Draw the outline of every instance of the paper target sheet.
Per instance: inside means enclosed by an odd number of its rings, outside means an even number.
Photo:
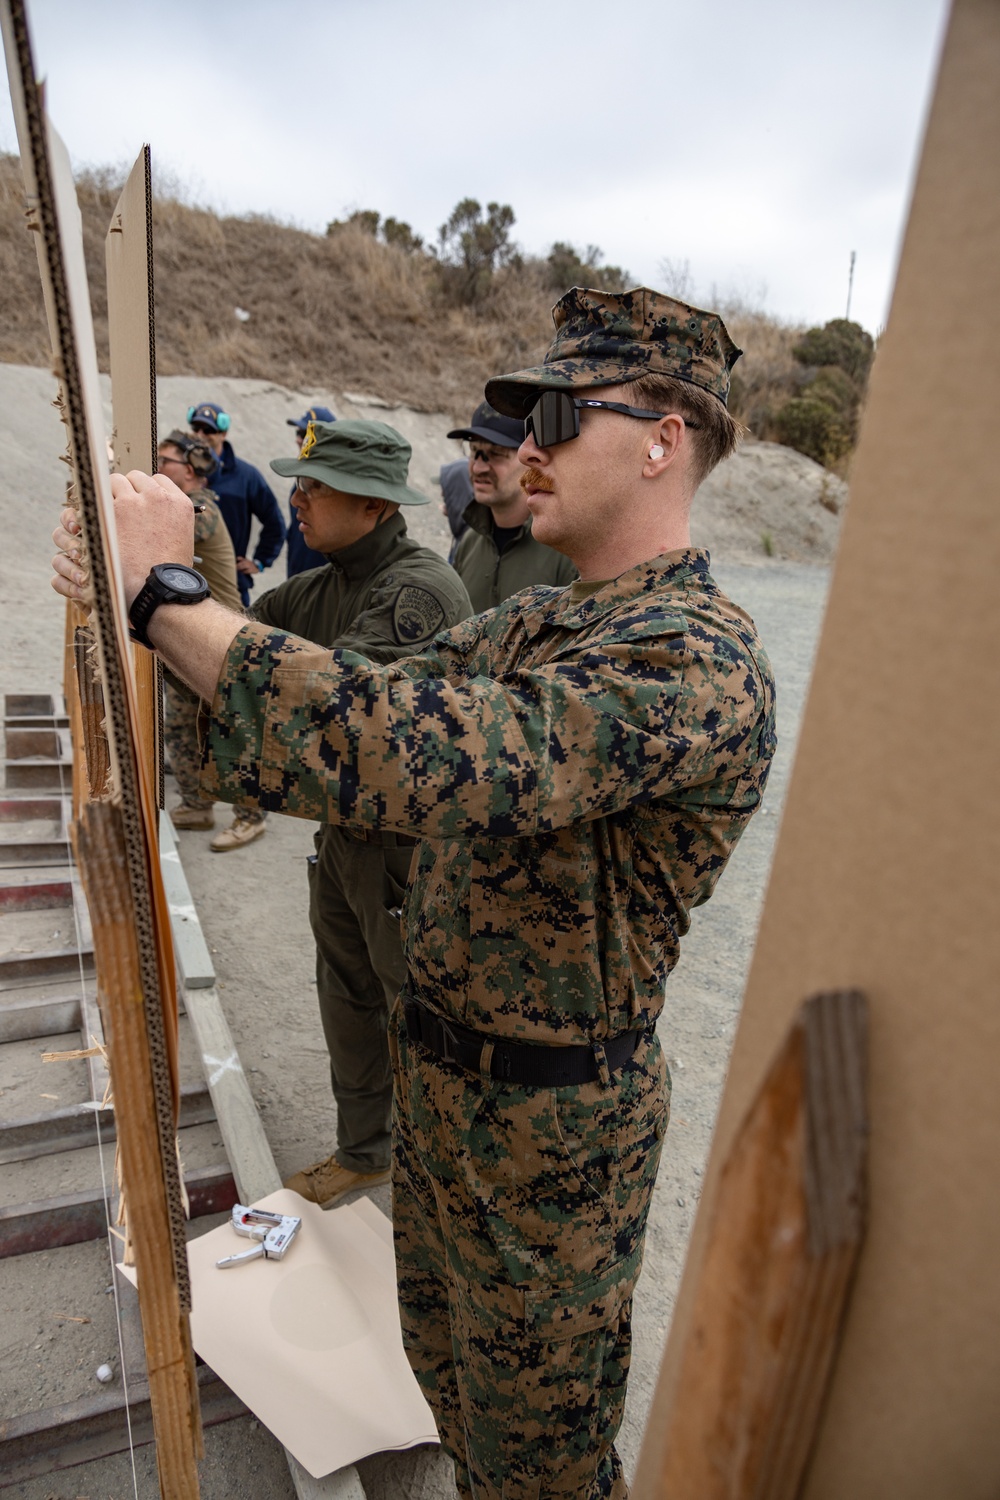
[[[390,1224],[369,1200],[326,1212],[284,1188],[251,1206],[303,1219],[301,1229],[282,1261],[259,1259],[221,1270],[215,1261],[252,1248],[226,1224],[188,1242],[188,1256],[193,1296],[192,1333],[195,1351],[313,1476],[319,1478],[370,1454],[438,1441],[434,1420],[405,1358],[400,1330]],[[134,1284],[134,1271],[119,1267]]]

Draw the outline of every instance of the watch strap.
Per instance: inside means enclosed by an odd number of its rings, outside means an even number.
[[[154,566],[150,571],[144,584],[135,598],[129,611],[129,632],[131,639],[151,650],[155,649],[149,639],[147,632],[148,624],[155,610],[165,603],[191,604],[200,602],[210,596],[210,588],[204,577],[194,569],[189,568],[185,570],[200,580],[201,588],[189,594],[173,589],[158,577],[158,568]]]

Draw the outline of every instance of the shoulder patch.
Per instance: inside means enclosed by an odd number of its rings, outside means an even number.
[[[392,606],[392,625],[397,638],[400,642],[412,643],[431,637],[445,622],[445,610],[435,595],[427,590],[414,585],[405,585],[398,593]]]

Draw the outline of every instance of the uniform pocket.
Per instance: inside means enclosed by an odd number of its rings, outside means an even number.
[[[560,1128],[554,1091],[512,1088],[496,1085],[488,1089],[480,1103],[470,1132],[468,1165],[471,1193],[477,1204],[483,1226],[493,1243],[509,1282],[516,1287],[561,1283],[597,1271],[612,1254],[612,1181],[604,1168],[598,1128],[575,1137],[570,1126],[572,1146],[568,1145]]]
[[[465,1426],[466,1456],[474,1492],[510,1500],[539,1500],[540,1496],[577,1500],[595,1493],[595,1477],[608,1478],[605,1457],[622,1419],[631,1340],[631,1298],[641,1258],[638,1253],[611,1265],[603,1274],[562,1287],[525,1290],[519,1318],[504,1317],[491,1287],[459,1281],[454,1290],[456,1371]]]
[[[546,1342],[576,1336],[611,1326],[617,1319],[622,1306],[631,1298],[641,1265],[642,1251],[641,1245],[599,1275],[573,1286],[525,1291],[525,1335]]]

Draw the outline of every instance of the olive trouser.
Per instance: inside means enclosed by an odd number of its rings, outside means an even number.
[[[631,1345],[631,1298],[640,1269],[647,1214],[668,1115],[669,1081],[656,1035],[646,1036],[607,1087],[599,1082],[553,1089],[506,1085],[442,1060],[407,1038],[402,1006],[394,1007],[390,1027],[397,1093],[393,1129],[393,1217],[400,1309],[406,1354],[436,1418],[442,1444],[455,1460],[457,1484],[464,1500],[626,1499],[628,1492],[614,1442],[622,1418]]]
[[[387,1015],[406,978],[400,917],[414,844],[390,833],[378,836],[387,842],[364,842],[337,826],[325,825],[316,834],[316,861],[309,865],[310,921],[317,948],[316,971],[320,1013],[331,1065],[331,1084],[337,1107],[336,1161],[350,1170],[367,1174],[387,1169],[390,1159],[392,1081],[387,1042]]]

